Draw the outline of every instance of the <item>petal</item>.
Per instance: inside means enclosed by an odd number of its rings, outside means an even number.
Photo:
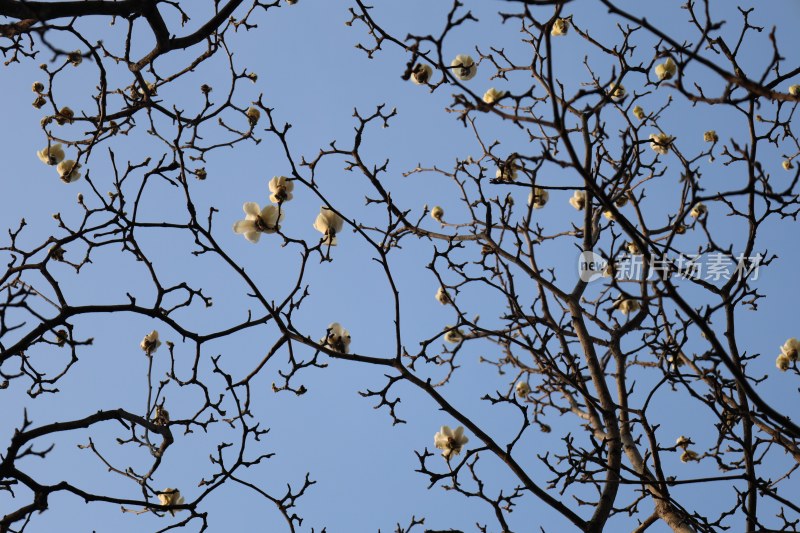
[[[257,231],[251,231],[253,232],[248,232],[244,233],[244,237],[249,241],[253,243],[258,243],[260,239],[261,233]]]
[[[316,218],[313,225],[314,229],[315,229],[321,233],[325,234],[328,229],[328,224],[327,220],[323,214],[324,213],[320,213]]]
[[[457,441],[460,440],[463,434],[464,430],[463,426],[458,426],[455,430],[453,434],[453,438]]]
[[[255,228],[255,224],[253,220],[241,220],[236,222],[233,226],[233,231],[238,234],[248,233],[256,231]]]
[[[260,212],[260,207],[257,203],[253,202],[245,202],[243,205],[243,210],[247,215],[254,216],[258,216]]]

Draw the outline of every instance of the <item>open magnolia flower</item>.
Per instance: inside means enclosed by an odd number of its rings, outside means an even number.
[[[796,84],[791,86],[790,86],[788,90],[789,94],[793,96],[800,96],[800,85]]]
[[[333,246],[337,245],[337,234],[342,231],[343,227],[344,221],[339,215],[330,209],[323,206],[313,225],[315,229],[324,235],[324,243]]]
[[[146,335],[140,343],[140,347],[148,356],[154,353],[162,343],[161,342],[157,330],[153,330],[153,331]]]
[[[572,196],[569,200],[570,205],[571,205],[577,210],[584,210],[586,203],[586,192],[582,190],[575,190]]]
[[[421,85],[426,83],[429,81],[432,74],[432,69],[429,65],[420,63],[415,66],[411,74],[411,80],[414,84]]]
[[[697,453],[691,450],[685,449],[683,453],[681,454],[680,458],[681,462],[686,463],[693,461],[699,461],[699,457]]]
[[[61,143],[56,143],[37,151],[37,157],[44,163],[48,165],[56,165],[63,161],[65,154]]]
[[[440,286],[437,291],[435,297],[437,301],[443,305],[446,305],[452,303],[450,296],[444,288]]]
[[[469,440],[464,434],[464,427],[458,426],[454,431],[448,426],[442,426],[439,432],[434,435],[434,444],[436,448],[442,450],[442,455],[445,459],[450,460],[451,456],[460,454],[463,447]]]
[[[435,220],[441,223],[443,222],[444,211],[442,207],[438,206],[435,206],[431,211],[430,216]]]
[[[284,176],[274,176],[269,183],[269,189],[271,193],[270,201],[277,204],[292,200],[293,196],[292,192],[294,187],[293,181]]]
[[[458,344],[463,340],[463,336],[462,332],[458,329],[451,326],[447,326],[448,331],[444,335],[444,340],[450,343],[454,344]]]
[[[640,120],[644,120],[645,116],[646,116],[644,111],[642,107],[637,105],[633,108],[632,112],[635,117]]]
[[[627,315],[635,312],[640,309],[640,305],[638,301],[633,299],[623,299],[616,302],[616,307],[623,315]]]
[[[554,21],[553,26],[551,31],[551,35],[556,36],[562,36],[567,34],[569,27],[569,20],[565,18],[559,18]]]
[[[785,355],[793,360],[797,360],[800,352],[800,341],[796,338],[789,338],[781,347],[781,354]]]
[[[488,89],[483,96],[483,100],[485,103],[490,105],[495,103],[505,96],[505,91],[499,91],[492,87],[492,88]]]
[[[659,133],[657,134],[650,134],[650,146],[652,150],[659,154],[664,155],[668,154],[670,145],[673,139],[668,135],[664,133]]]
[[[247,240],[253,243],[258,243],[261,233],[275,233],[280,227],[279,222],[284,218],[284,213],[277,206],[271,205],[265,206],[262,210],[256,202],[247,202],[243,204],[243,210],[246,215],[246,219],[235,222],[233,229],[235,233],[244,235]]]
[[[179,490],[174,488],[167,488],[158,493],[158,498],[161,505],[164,506],[181,505],[185,503],[185,499],[181,495]],[[175,514],[175,510],[169,510],[170,513],[173,517]]]
[[[690,216],[693,218],[699,218],[705,214],[706,214],[708,210],[706,206],[701,202],[699,202],[693,206],[690,212]]]
[[[684,448],[688,447],[690,444],[690,439],[682,435],[676,440],[676,446]]]
[[[546,190],[535,186],[529,194],[528,200],[528,204],[532,206],[535,209],[540,209],[544,207],[549,200],[549,192]]]
[[[704,141],[707,142],[716,142],[718,141],[718,137],[715,131],[716,130],[709,130],[704,133]]]
[[[57,170],[61,180],[66,183],[70,183],[78,180],[81,176],[80,167],[81,169],[81,164],[73,160],[66,160],[58,163]]]
[[[671,58],[667,58],[667,60],[663,63],[656,65],[655,69],[655,73],[659,80],[668,80],[672,78],[677,72],[677,66]]]
[[[260,119],[261,113],[259,109],[251,106],[247,109],[245,113],[251,126],[255,126]]]
[[[518,175],[517,167],[514,160],[512,158],[496,170],[496,179],[504,181],[514,181],[517,179]]]
[[[521,398],[525,398],[531,393],[531,389],[527,382],[522,381],[517,382],[515,387],[517,396]]]
[[[345,354],[349,353],[349,347],[351,342],[351,338],[348,330],[344,329],[337,321],[328,326],[328,332],[326,337],[320,343],[330,348],[331,350]]]
[[[608,93],[612,99],[616,100],[620,100],[624,98],[627,93],[625,87],[621,84],[616,84],[612,83],[609,87]]]
[[[477,74],[477,66],[471,56],[463,54],[455,56],[457,57],[451,62],[451,68],[454,75],[461,80],[466,81],[471,79]]]
[[[777,368],[781,371],[786,371],[790,367],[792,360],[790,357],[783,353],[781,353],[776,359],[775,363]]]

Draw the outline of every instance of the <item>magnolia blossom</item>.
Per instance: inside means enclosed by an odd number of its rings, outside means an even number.
[[[181,505],[185,503],[185,499],[181,495],[179,490],[174,488],[167,488],[158,493],[158,498],[161,505],[164,506]],[[175,510],[169,510],[170,513],[173,517],[175,514]]]
[[[690,444],[690,439],[682,435],[676,441],[676,446],[684,448],[688,447]]]
[[[522,381],[517,382],[515,387],[517,396],[521,398],[525,398],[531,393],[531,389],[527,382]]]
[[[794,168],[793,162],[789,159],[787,159],[782,162],[782,165],[783,169],[788,171]]]
[[[67,123],[72,123],[74,118],[74,111],[70,108],[65,106],[60,109],[55,117],[56,122],[60,125],[63,125]]]
[[[435,220],[439,222],[443,222],[444,211],[442,207],[438,206],[435,206],[431,211],[430,216]]]
[[[549,192],[546,190],[538,187],[534,187],[529,194],[528,200],[528,204],[532,206],[535,209],[540,209],[544,207],[549,200]]]
[[[45,88],[43,83],[38,81],[37,81],[32,84],[32,91],[36,93],[43,93]]]
[[[603,215],[607,220],[612,221],[616,220],[616,216],[614,214],[611,210],[605,210],[604,212],[603,210]]]
[[[47,102],[43,95],[39,94],[32,103],[32,106],[37,109],[41,109]],[[48,124],[49,122],[49,117],[44,117],[42,120],[48,119]]]
[[[73,160],[64,160],[58,164],[57,169],[61,180],[66,183],[70,183],[78,180],[81,176],[80,167],[81,169],[81,164]]]
[[[781,353],[776,359],[776,367],[781,371],[787,371],[791,364],[791,358],[785,354]]]
[[[271,193],[270,201],[277,204],[292,200],[293,196],[292,192],[294,187],[293,181],[284,176],[274,176],[269,183],[269,189]]]
[[[655,73],[659,80],[668,80],[672,78],[677,72],[677,66],[671,58],[667,58],[667,60],[663,63],[656,65],[655,69]]]
[[[255,243],[259,241],[261,233],[271,234],[276,232],[280,227],[279,223],[284,218],[284,212],[280,210],[277,206],[271,205],[265,206],[262,210],[256,202],[245,202],[243,205],[243,210],[246,215],[245,219],[236,222],[233,226],[233,231],[238,234],[243,234],[248,241]]]
[[[668,154],[670,145],[672,140],[670,136],[664,133],[659,133],[657,134],[650,134],[650,146],[652,150],[659,154],[664,155]]]
[[[435,297],[437,301],[443,305],[446,305],[452,303],[451,299],[445,288],[440,286],[437,291]]]
[[[631,299],[623,299],[617,302],[617,308],[623,315],[627,315],[631,313],[634,313],[639,310],[641,306],[637,300]]]
[[[143,338],[140,344],[140,348],[148,355],[150,355],[154,353],[162,343],[159,339],[159,335],[156,329],[152,331]]]
[[[429,65],[420,63],[415,66],[411,74],[411,81],[415,84],[420,85],[424,84],[428,82],[432,74],[432,69]]]
[[[690,212],[690,216],[694,218],[698,218],[702,216],[707,213],[707,207],[701,202],[699,202],[693,206]]]
[[[680,458],[681,462],[686,463],[693,461],[699,461],[699,457],[697,453],[691,450],[687,449],[681,454]]]
[[[442,450],[442,456],[449,461],[452,455],[459,455],[464,445],[468,443],[469,439],[463,434],[464,430],[463,426],[458,426],[454,431],[448,426],[442,426],[439,432],[434,435],[434,444],[436,448]]]
[[[83,58],[82,53],[78,50],[68,53],[68,61],[75,67],[79,66],[82,62]]]
[[[781,347],[781,355],[784,355],[793,361],[797,360],[800,353],[800,341],[795,338],[789,338]]]
[[[582,190],[576,190],[573,194],[569,201],[570,205],[572,205],[575,209],[580,211],[584,209],[586,204],[586,192]]]
[[[328,332],[326,337],[320,342],[334,351],[345,354],[349,353],[349,347],[351,342],[351,338],[348,330],[344,329],[337,321],[328,325]]]
[[[458,78],[464,81],[472,79],[477,74],[477,66],[471,56],[462,54],[463,55],[457,55],[455,59],[451,62],[451,67],[454,75]]]
[[[444,340],[450,343],[454,344],[458,344],[463,340],[463,336],[462,332],[458,329],[451,326],[447,326],[447,330],[444,336]]]
[[[635,242],[631,241],[626,243],[626,248],[629,253],[633,255],[637,255],[642,253],[641,252],[638,246]]]
[[[559,18],[554,21],[551,33],[552,36],[562,36],[568,34],[569,24],[569,20],[566,18]]]
[[[495,103],[505,96],[506,92],[504,91],[499,91],[492,87],[492,88],[488,89],[483,96],[483,100],[485,103],[490,105]]]
[[[716,142],[718,141],[718,137],[715,131],[716,130],[709,130],[704,133],[704,137],[703,137],[705,142]]]
[[[633,108],[632,112],[635,117],[640,120],[644,120],[645,116],[646,116],[644,111],[642,107],[637,105]]]
[[[497,168],[495,175],[497,180],[508,181],[514,181],[517,179],[518,175],[517,167],[513,159],[511,159],[505,163],[502,167]]]
[[[616,270],[614,264],[610,262],[609,262],[603,267],[602,272],[602,277],[611,278],[609,277],[614,277],[616,273]]]
[[[65,153],[62,147],[61,143],[56,143],[37,151],[37,157],[44,163],[48,165],[56,165],[64,159]]]
[[[313,225],[315,229],[324,235],[324,243],[333,246],[337,245],[337,234],[342,231],[344,220],[336,213],[330,209],[323,206]]]
[[[625,87],[621,84],[616,84],[612,83],[609,87],[609,94],[611,98],[615,100],[620,100],[622,99],[627,95]]]
[[[796,84],[791,86],[790,86],[788,90],[789,94],[793,96],[800,96],[800,85]]]
[[[260,119],[261,113],[259,109],[251,106],[247,109],[245,113],[248,119],[251,126],[255,126]]]

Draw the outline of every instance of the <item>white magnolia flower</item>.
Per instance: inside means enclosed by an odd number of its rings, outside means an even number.
[[[65,153],[62,147],[61,143],[56,143],[37,151],[37,157],[44,163],[48,165],[56,165],[64,159]]]
[[[330,348],[331,350],[345,354],[349,353],[349,348],[351,341],[351,337],[348,330],[344,329],[337,321],[328,326],[328,332],[326,337],[321,340],[321,344],[322,344]]]
[[[680,447],[685,448],[690,445],[690,440],[686,437],[682,435],[676,440],[676,446]]]
[[[148,355],[150,355],[154,353],[162,343],[159,339],[159,335],[156,329],[152,331],[143,338],[140,344],[140,348]]]
[[[622,99],[627,95],[625,87],[621,84],[616,84],[612,83],[609,87],[609,94],[611,98],[615,100],[620,100]]]
[[[412,72],[411,76],[411,80],[414,84],[421,85],[426,83],[429,81],[432,74],[432,69],[429,65],[420,63],[415,66]]]
[[[704,141],[707,142],[716,142],[718,141],[718,137],[715,131],[716,130],[709,130],[704,133]]]
[[[269,189],[271,193],[270,201],[277,204],[292,200],[293,196],[292,192],[294,187],[293,181],[284,176],[274,176],[269,183]]]
[[[708,210],[706,206],[701,202],[699,202],[693,206],[690,212],[690,216],[694,218],[699,218],[705,214],[706,214]]]
[[[464,81],[467,81],[473,78],[477,72],[477,66],[471,56],[463,54],[455,56],[457,57],[451,62],[452,73],[458,78]]]
[[[788,90],[789,94],[793,96],[800,96],[800,85],[796,84],[791,86],[790,86]]]
[[[686,463],[693,461],[699,461],[699,457],[697,453],[691,450],[687,449],[681,454],[680,458],[681,462]]]
[[[505,96],[506,92],[504,91],[499,91],[492,87],[488,90],[487,90],[483,96],[483,100],[486,104],[490,104],[490,105],[495,103]]]
[[[646,116],[644,111],[642,107],[637,105],[633,108],[632,112],[635,117],[640,120],[644,120],[645,116]]]
[[[517,396],[521,398],[525,398],[531,393],[531,389],[527,382],[522,381],[517,382],[515,387]]]
[[[627,315],[631,313],[634,313],[640,309],[640,305],[638,301],[633,299],[623,299],[617,302],[617,308],[623,315]]]
[[[800,341],[796,338],[789,338],[781,347],[781,354],[784,355],[794,361],[798,359],[798,354],[800,354]]]
[[[792,160],[788,159],[787,159],[782,162],[782,166],[784,170],[788,171],[794,168],[794,166]]]
[[[333,246],[337,245],[337,234],[342,231],[344,220],[340,216],[330,209],[323,206],[313,225],[315,229],[324,235],[324,243]]]
[[[776,359],[776,366],[779,370],[784,371],[788,370],[791,364],[791,358],[786,355],[782,353]]]
[[[448,426],[442,426],[439,432],[434,435],[434,444],[436,448],[442,450],[442,455],[445,459],[449,460],[451,456],[460,454],[463,447],[469,440],[464,434],[464,427],[458,426],[454,431]]]
[[[513,158],[497,169],[495,175],[497,180],[508,181],[514,181],[518,178],[518,173],[517,166]]]
[[[586,192],[582,190],[575,190],[572,196],[569,200],[570,205],[571,205],[577,210],[584,210],[586,203]]]
[[[185,499],[181,495],[179,490],[174,488],[166,488],[158,494],[158,498],[161,505],[164,506],[181,505],[185,503]],[[170,513],[173,517],[175,514],[175,510],[169,510]]]
[[[677,66],[671,58],[667,58],[667,59],[664,63],[656,65],[655,69],[655,73],[659,80],[669,80],[676,74],[677,70]]]
[[[445,288],[440,286],[437,291],[435,297],[437,301],[443,305],[446,305],[452,303],[451,299]]]
[[[460,343],[463,339],[463,335],[461,331],[457,328],[449,329],[453,326],[447,326],[448,331],[444,335],[444,340],[450,343],[455,344]]]
[[[650,146],[652,150],[659,154],[664,155],[668,154],[670,145],[672,140],[670,136],[664,133],[659,133],[657,134],[650,134]]]
[[[444,211],[442,207],[438,206],[435,206],[431,211],[430,216],[435,220],[439,222],[443,222]]]
[[[260,119],[261,113],[259,109],[251,106],[247,109],[245,113],[252,127],[256,125]]]
[[[559,18],[554,21],[551,33],[552,36],[562,36],[568,34],[569,24],[569,20],[565,18]]]
[[[237,221],[233,226],[233,231],[238,234],[242,234],[249,242],[256,243],[259,241],[261,233],[271,234],[276,232],[280,227],[279,223],[284,217],[284,212],[274,205],[267,205],[262,210],[256,202],[245,202],[243,205],[243,210],[246,215],[246,219]]]
[[[58,164],[57,169],[61,180],[66,183],[70,183],[78,180],[81,176],[80,167],[81,169],[81,164],[73,160],[64,160]]]
[[[549,200],[549,192],[546,190],[535,186],[529,194],[528,200],[528,204],[531,205],[535,209],[540,209],[544,207]]]

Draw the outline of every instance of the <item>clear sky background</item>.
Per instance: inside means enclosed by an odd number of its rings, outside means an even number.
[[[244,476],[278,496],[289,483],[299,488],[307,471],[316,482],[295,509],[304,519],[300,531],[352,532],[390,530],[414,516],[426,518],[426,528],[475,530],[476,521],[497,531],[490,507],[436,487],[428,491],[413,450],[433,449],[433,435],[441,425],[455,423],[417,390],[402,385],[399,415],[410,423],[392,427],[389,415],[357,392],[382,386],[384,369],[339,360],[301,374],[299,381],[310,391],[302,397],[273,393],[270,386],[285,359],[277,356],[254,382],[254,414],[270,430],[259,449],[276,455]],[[449,221],[463,221],[466,213],[453,184],[434,174],[401,175],[419,165],[451,168],[457,158],[481,155],[473,135],[445,110],[455,89],[444,86],[434,93],[400,79],[407,58],[390,44],[371,61],[353,46],[366,38],[363,26],[346,27],[348,2],[304,0],[258,17],[258,29],[230,35],[237,65],[259,74],[259,80],[240,93],[240,103],[262,96],[279,123],[291,121],[290,147],[310,160],[333,139],[350,145],[356,107],[365,115],[382,103],[399,111],[389,128],[370,128],[363,151],[377,164],[391,159],[384,181],[398,204],[421,214],[424,204],[444,206]],[[76,335],[96,339],[59,386],[61,393],[29,399],[21,382],[0,393],[0,442],[5,443],[26,409],[37,425],[119,407],[142,413],[146,404],[146,360],[138,346],[143,335],[154,328],[174,343],[184,372],[190,367],[192,347],[163,325],[134,315],[76,319]],[[86,180],[66,185],[34,155],[46,142],[38,123],[43,113],[31,107],[31,82],[42,78],[37,66],[51,58],[45,56],[0,70],[4,138],[0,146],[0,223],[3,233],[24,217],[29,225],[21,241],[32,246],[58,230],[50,215],[59,211],[65,220],[78,221],[77,193],[91,194]],[[215,236],[274,300],[281,300],[294,282],[299,252],[266,236],[255,246],[230,231],[244,201],[268,202],[268,178],[290,171],[276,138],[260,133],[263,142],[214,151],[205,163],[209,179],[192,185],[201,212],[217,207]],[[338,321],[351,331],[354,352],[381,357],[393,356],[394,340],[389,288],[368,247],[346,230],[330,264],[311,263],[307,276],[312,296],[296,317],[298,328],[321,338],[329,322]],[[759,289],[768,295],[756,313],[742,314],[738,330],[742,347],[764,356],[753,364],[770,376],[762,396],[797,417],[794,376],[774,372],[774,357],[786,337],[800,336],[796,315],[797,225],[781,220],[762,229],[759,248],[778,253],[782,259],[760,273]],[[194,307],[179,316],[198,331],[213,331],[247,317],[246,289],[220,262],[190,256],[191,242],[185,235],[139,234],[166,279],[202,285],[215,300],[212,309]],[[392,259],[402,297],[404,343],[410,348],[454,321],[454,311],[433,300],[438,283],[426,266],[434,255],[430,243],[407,243]],[[480,401],[483,394],[508,390],[510,378],[476,362],[480,356],[493,356],[493,344],[470,343],[459,356],[462,367],[444,395],[502,443],[516,432],[519,415]],[[80,302],[122,302],[129,291],[145,302],[152,298],[142,267],[108,247],[77,277],[67,265],[55,266],[67,292]],[[28,531],[147,532],[166,525],[169,518],[121,513],[116,505],[85,504],[69,495],[54,495],[49,512],[35,518]],[[25,460],[26,469],[53,483],[66,477],[87,490],[137,498],[137,486],[107,471],[88,451],[75,448],[89,439],[86,431],[63,437],[47,461]],[[194,498],[199,480],[213,470],[207,460],[219,441],[235,439],[237,433],[218,425],[207,434],[178,435],[153,483],[159,487],[179,487],[188,501]],[[283,531],[283,521],[272,504],[232,482],[211,495],[200,507],[209,513],[210,531]],[[512,23],[504,27],[496,13],[507,2],[467,2],[481,22],[460,27],[448,41],[445,58],[500,46],[522,63],[530,54]],[[723,143],[732,136],[745,142],[742,117],[679,102],[663,121],[664,129],[699,152],[704,130],[716,129]],[[380,210],[363,204],[370,187],[362,176],[344,171],[345,161],[331,159],[317,169],[318,183],[333,204],[360,220],[380,220]],[[374,18],[395,35],[438,33],[450,3],[410,0],[401,2],[375,2]],[[274,328],[265,326],[204,346],[204,358],[221,355],[221,364],[236,376],[245,376],[279,337]],[[712,421],[665,391],[654,400],[668,445],[680,434],[691,435],[701,450],[714,444]],[[574,419],[549,416],[552,434],[529,430],[515,454],[540,485],[550,478],[535,455],[558,449],[565,432],[581,433]],[[200,83],[214,86],[213,96],[227,92],[226,68],[222,56],[190,78],[158,93],[165,102],[196,111],[202,104]],[[777,34],[792,67],[798,65],[794,24],[800,15],[797,1],[755,2],[754,24],[780,24]],[[509,519],[514,531],[567,531],[569,525],[535,498],[525,496]],[[582,61],[587,49],[575,34],[557,40],[556,65],[568,92],[589,80]],[[297,189],[283,225],[287,233],[316,242],[319,234],[311,227],[320,202],[307,191]],[[58,93],[74,110],[86,105],[96,81],[96,67],[88,62],[67,75]],[[143,212],[154,220],[183,220],[179,193],[163,183],[148,189]],[[578,0],[565,10],[599,39],[617,39],[618,30],[596,3]],[[628,2],[675,35],[685,34],[686,16],[678,1]],[[120,161],[138,162],[162,149],[140,121],[136,135],[110,143]],[[486,114],[477,120],[486,141],[499,140],[507,153],[526,150],[528,135]],[[90,433],[109,457],[141,467],[150,459],[145,450],[122,452],[113,440],[126,434],[117,425],[109,424]],[[684,506],[716,510],[722,496],[729,502],[733,487],[723,484],[676,490]],[[552,194],[548,207],[536,213],[543,225],[555,228],[580,221],[565,192]],[[491,324],[504,310],[496,296],[466,292],[462,305]],[[492,69],[486,63],[467,85],[480,95],[490,86],[512,91],[526,86],[528,79],[490,80]],[[723,167],[719,161],[702,165],[709,190],[745,180],[740,169]],[[199,399],[191,392],[168,387],[167,404],[173,418],[188,418]],[[567,287],[577,278],[575,254],[555,253],[544,258]],[[514,483],[501,464],[487,457],[481,470],[491,490],[510,490]],[[717,474],[713,461],[683,466],[675,453],[667,467],[680,478]],[[109,158],[98,149],[87,167],[102,191],[111,189]],[[760,65],[771,52],[763,35],[748,45],[745,64]],[[789,176],[780,169],[781,150],[763,151],[766,168],[782,185]],[[647,109],[659,108],[674,91],[663,87],[641,102]],[[678,176],[668,172],[654,190],[677,193]],[[652,57],[654,41],[643,38],[636,54],[645,63]],[[114,40],[114,30],[98,19],[84,26]],[[608,525],[608,531],[631,531],[636,522],[618,518]],[[156,354],[155,375],[163,377],[168,361],[163,350]],[[526,202],[528,189],[512,187],[509,191],[520,206]],[[34,355],[59,366],[58,352],[41,350]],[[553,174],[556,184],[578,184],[577,175]],[[223,387],[207,361],[202,366],[214,388]],[[733,243],[741,242],[740,229],[732,223],[725,233]],[[709,205],[711,225],[730,224]],[[0,513],[12,508],[7,495],[0,493]],[[729,35],[739,30],[740,20],[730,16]],[[165,67],[185,60],[179,53]],[[76,247],[67,256],[80,257],[82,250]],[[734,2],[716,2],[730,11]],[[697,80],[709,79],[698,69]],[[626,86],[635,90],[635,76]]]

